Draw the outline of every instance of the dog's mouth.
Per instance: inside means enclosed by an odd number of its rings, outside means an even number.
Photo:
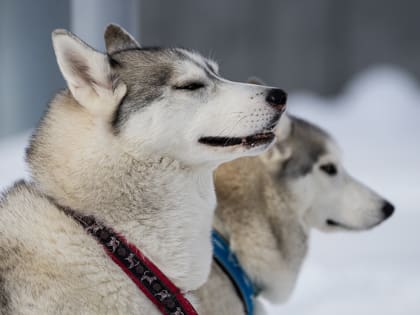
[[[327,225],[331,227],[339,228],[350,231],[357,231],[368,230],[380,224],[382,221],[366,226],[362,227],[356,227],[345,224],[329,219],[327,219],[326,222]]]
[[[249,148],[254,148],[259,146],[266,145],[272,143],[275,138],[274,129],[277,125],[281,117],[281,113],[277,113],[272,119],[266,127],[262,131],[255,134],[244,137],[223,137],[217,136],[201,137],[198,141],[203,144],[214,147],[222,147],[243,146]]]
[[[348,230],[353,230],[355,229],[349,226],[333,220],[329,219],[327,219],[326,222],[327,225],[333,227],[342,228]]]
[[[215,147],[228,147],[235,146],[239,145],[247,147],[255,147],[271,143],[275,139],[275,134],[270,131],[266,131],[259,133],[245,137],[201,137],[198,141],[203,144]]]

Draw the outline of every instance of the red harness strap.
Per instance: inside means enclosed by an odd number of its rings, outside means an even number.
[[[136,285],[156,306],[164,315],[198,315],[196,310],[184,296],[178,287],[161,272],[158,267],[151,262],[148,258],[144,256],[140,250],[112,229],[99,222],[92,216],[83,216],[69,208],[61,207],[65,213],[73,218],[83,226],[85,230],[97,240],[101,244],[108,255],[131,279]]]

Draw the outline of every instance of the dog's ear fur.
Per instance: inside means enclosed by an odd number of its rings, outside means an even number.
[[[115,24],[111,24],[107,26],[104,34],[105,44],[107,53],[110,55],[118,51],[130,49],[136,49],[140,48],[140,44],[135,40],[133,36],[120,26]]]
[[[113,73],[107,55],[97,51],[85,43],[72,33],[65,30],[55,30],[52,34],[53,45],[59,67],[64,77],[73,96],[78,103],[94,114],[111,114],[126,92],[126,87]]]

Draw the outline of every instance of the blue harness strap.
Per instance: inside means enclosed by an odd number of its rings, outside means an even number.
[[[252,282],[246,273],[241,266],[234,252],[231,251],[228,243],[217,231],[213,230],[212,232],[213,254],[214,258],[219,265],[224,269],[227,274],[231,279],[244,303],[245,308],[247,315],[253,315],[254,310],[254,306],[253,299],[255,296],[255,290]]]

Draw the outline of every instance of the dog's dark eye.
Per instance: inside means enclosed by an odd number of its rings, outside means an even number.
[[[175,86],[175,89],[180,90],[187,90],[192,91],[200,89],[206,86],[203,83],[199,82],[192,82],[183,85],[177,86]]]
[[[320,169],[326,173],[331,176],[333,176],[337,174],[337,170],[336,166],[332,163],[328,163],[320,166]]]

